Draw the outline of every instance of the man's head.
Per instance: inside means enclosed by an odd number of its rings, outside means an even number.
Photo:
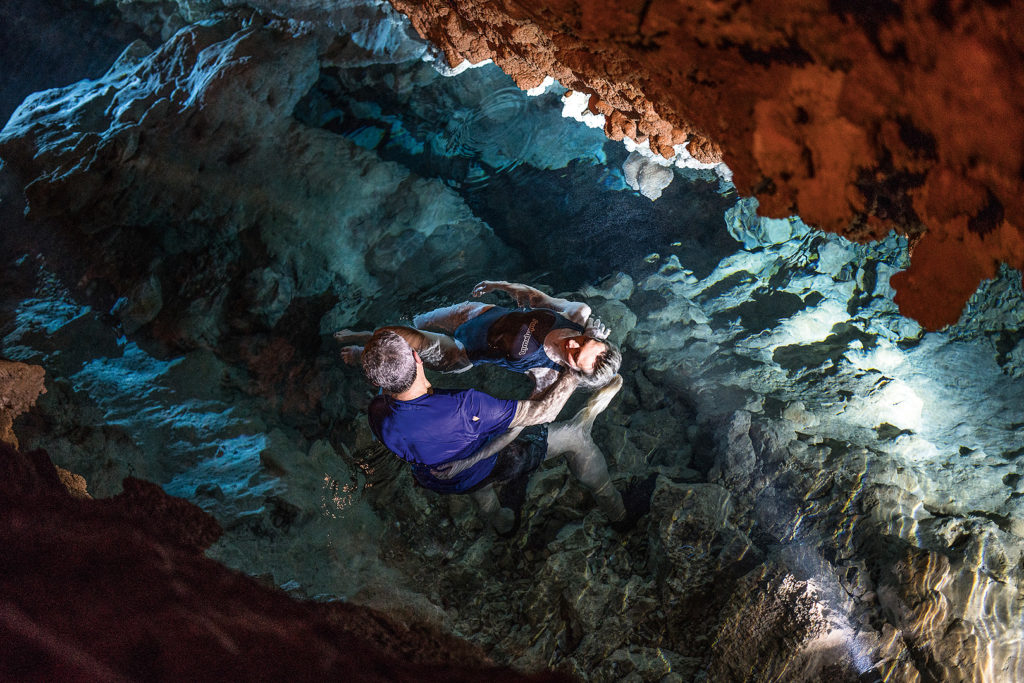
[[[399,394],[409,389],[415,381],[417,374],[417,363],[414,351],[402,337],[393,331],[382,328],[376,332],[363,348],[361,359],[364,374],[370,383],[381,388],[388,394]]]
[[[606,341],[600,340],[584,335],[568,338],[565,345],[566,359],[569,367],[581,372],[581,386],[592,388],[598,388],[607,384],[616,373],[621,365],[621,354],[617,348]]]

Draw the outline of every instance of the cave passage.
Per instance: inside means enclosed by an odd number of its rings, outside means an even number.
[[[628,184],[629,149],[564,114],[565,90],[556,83],[528,96],[493,64],[443,76],[403,19],[387,6],[366,2],[373,32],[357,21],[325,50],[315,32],[227,12],[161,35],[150,31],[115,63],[105,41],[129,39],[105,14],[36,19],[67,39],[82,26],[95,33],[88,56],[114,65],[27,101],[0,134],[4,272],[0,314],[0,357],[45,367],[47,392],[14,427],[23,449],[43,448],[56,464],[84,476],[94,497],[116,495],[126,475],[151,480],[213,515],[226,532],[207,555],[304,599],[352,601],[443,625],[483,647],[496,661],[530,671],[559,667],[596,680],[726,680],[757,669],[765,682],[795,670],[807,681],[947,671],[983,679],[1004,665],[1002,680],[1022,680],[1020,583],[1024,541],[1023,313],[1020,274],[1007,268],[977,292],[958,324],[930,334],[898,312],[888,278],[907,266],[907,241],[894,235],[859,245],[791,219],[761,218],[754,200],[737,195],[724,169],[670,168],[671,181],[654,201]],[[372,393],[357,371],[340,363],[334,330],[407,322],[415,312],[463,300],[482,279],[519,280],[590,304],[623,350],[623,391],[594,427],[618,488],[649,493],[650,511],[627,533],[614,532],[560,461],[545,464],[522,494],[521,525],[511,539],[491,535],[464,497],[438,497],[413,485],[406,467],[374,444],[364,414]],[[529,385],[519,376],[479,367],[457,377],[431,375],[436,386],[476,387],[502,397],[525,397]],[[977,644],[965,660],[951,659],[950,633]]]

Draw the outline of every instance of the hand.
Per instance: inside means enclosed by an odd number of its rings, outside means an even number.
[[[498,289],[501,285],[506,283],[498,281],[482,281],[473,288],[471,295],[474,297],[479,297],[496,289]]]
[[[610,330],[600,319],[595,316],[591,316],[587,321],[585,325],[584,333],[593,338],[602,341],[606,340],[610,334]]]
[[[440,465],[435,468],[431,468],[430,472],[436,479],[446,480],[452,478],[463,469],[457,465],[461,462],[457,460],[446,463]]]

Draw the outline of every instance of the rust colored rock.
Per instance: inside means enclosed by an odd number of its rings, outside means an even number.
[[[566,681],[555,673],[528,677],[494,667],[477,648],[426,625],[398,622],[379,612],[351,604],[301,602],[202,556],[202,551],[221,534],[214,519],[186,501],[170,497],[154,484],[127,478],[123,494],[104,501],[70,497],[46,455],[41,451],[25,454],[0,443],[0,569],[0,680],[190,680],[501,681]]]
[[[623,0],[553,0],[541,4],[515,0],[391,0],[423,37],[441,46],[451,63],[491,58],[523,85],[551,75],[571,90],[591,94],[590,111],[606,115],[608,137],[648,137],[652,150],[663,152],[688,139],[690,153],[702,162],[726,161],[740,193],[757,195],[762,213],[776,218],[798,213],[807,223],[859,240],[877,239],[893,229],[918,243],[910,270],[893,280],[901,310],[932,329],[954,322],[981,278],[990,277],[1001,262],[1024,270],[1024,91],[1018,79],[1024,68],[1024,37],[1015,3],[936,3],[920,0],[905,3],[807,2],[627,2]]]
[[[87,490],[87,483],[84,477],[61,467],[55,467],[58,478],[72,497],[82,499],[91,499],[92,497]]]
[[[45,371],[42,367],[0,359],[0,442],[17,447],[18,441],[13,431],[13,420],[34,406],[38,396],[46,392],[44,385]]]

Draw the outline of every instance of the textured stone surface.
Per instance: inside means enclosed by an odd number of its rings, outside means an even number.
[[[44,452],[20,453],[0,443],[0,510],[5,520],[0,537],[5,550],[0,561],[0,654],[0,675],[11,681],[80,678],[92,680],[201,680],[210,678],[320,680],[334,678],[356,681],[405,680],[567,680],[554,674],[526,677],[493,667],[481,652],[451,636],[411,621],[399,623],[371,609],[340,603],[302,603],[203,557],[201,553],[221,532],[216,522],[190,503],[169,496],[152,483],[126,479],[124,494],[103,501],[83,500],[69,496]]]
[[[355,323],[362,300],[385,289],[393,296],[422,289],[443,278],[482,266],[499,247],[486,225],[474,217],[454,193],[435,182],[416,177],[337,136],[296,123],[289,115],[319,74],[319,38],[304,29],[282,22],[267,28],[230,21],[193,25],[153,52],[140,43],[132,44],[103,78],[37,94],[14,115],[0,135],[0,155],[25,187],[29,218],[71,222],[104,246],[89,277],[113,279],[119,297],[110,306],[129,332],[151,323],[168,341],[182,346],[216,345],[229,330],[274,326],[292,301],[306,301],[325,318],[322,333]]]
[[[1024,270],[1024,211],[1021,168],[1024,159],[1023,94],[1018,82],[1024,47],[1013,4],[893,3],[742,3],[581,1],[563,0],[542,4],[512,0],[413,1],[394,0],[420,34],[441,47],[451,64],[492,59],[527,89],[551,75],[568,88],[590,94],[590,110],[603,115],[609,137],[645,139],[665,155],[684,140],[698,160],[725,159],[740,191],[757,196],[765,215],[781,218],[798,213],[807,224],[859,239],[880,238],[892,227],[914,239],[914,253],[909,269],[894,280],[902,311],[932,329],[954,322],[982,279],[993,277],[1001,261]]]
[[[35,405],[37,398],[46,391],[43,382],[46,371],[42,367],[0,359],[0,441],[18,447],[18,441],[12,429],[14,419]]]
[[[871,248],[812,231],[798,219],[761,220],[747,199],[725,215],[726,236],[720,214],[736,200],[680,193],[687,181],[677,177],[655,204],[623,189],[622,150],[585,130],[559,128],[558,92],[528,100],[533,145],[523,150],[524,185],[491,184],[458,192],[410,172],[430,118],[450,114],[451,132],[481,133],[507,85],[493,67],[438,87],[433,68],[417,61],[394,63],[321,26],[274,21],[261,26],[258,18],[246,26],[231,17],[193,26],[154,52],[131,54],[98,85],[80,84],[36,97],[49,108],[23,113],[8,144],[18,152],[0,178],[6,198],[27,188],[30,214],[51,216],[16,235],[0,276],[0,327],[5,355],[46,367],[51,389],[16,427],[24,445],[43,446],[101,497],[116,496],[128,474],[151,480],[216,516],[226,532],[206,553],[299,596],[341,597],[464,634],[495,660],[531,672],[557,667],[594,681],[764,680],[856,680],[862,673],[894,680],[1003,680],[1021,677],[1018,585],[1024,536],[1019,404],[1020,277],[1007,269],[968,303],[968,316],[943,334],[929,334],[897,313],[888,277],[906,265],[906,242],[893,236]],[[465,295],[459,279],[489,277],[497,267],[540,283],[593,281],[582,292],[624,346],[626,385],[594,430],[621,489],[650,491],[651,511],[626,533],[613,532],[560,462],[549,462],[524,492],[520,529],[506,540],[488,534],[465,498],[437,496],[413,486],[406,467],[371,445],[362,410],[370,396],[356,372],[344,372],[327,332],[358,317],[371,325]],[[481,373],[438,380],[438,386],[472,385],[509,397],[525,389],[507,373]],[[156,22],[210,17],[221,3],[150,4]],[[487,218],[511,215],[500,245],[476,212],[486,192],[510,195]],[[695,203],[729,245],[715,250],[688,212]],[[479,157],[504,164],[510,136],[500,136]],[[656,233],[636,203],[664,212],[670,229]],[[343,5],[291,5],[312,22]],[[136,132],[139,146],[131,157],[111,153]],[[175,105],[162,113],[147,101],[156,93]],[[120,501],[149,489],[131,479]],[[120,115],[136,107],[148,113],[138,123]],[[576,185],[600,187],[570,199]]]

